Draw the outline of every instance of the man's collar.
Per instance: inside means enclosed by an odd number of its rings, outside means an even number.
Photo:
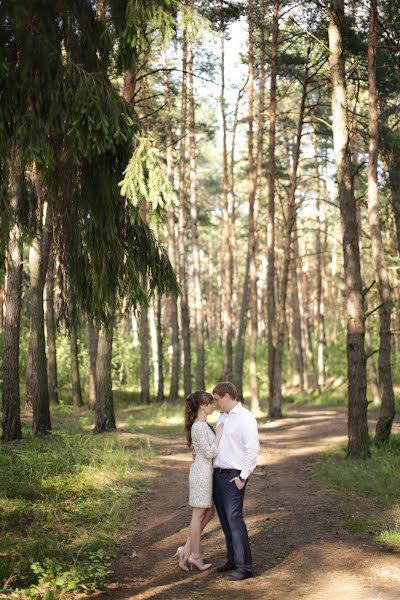
[[[220,411],[220,414],[223,415],[228,415],[232,413],[240,413],[242,410],[242,406],[241,402],[237,402],[237,404],[229,411]]]
[[[240,413],[242,409],[242,405],[241,402],[237,402],[237,404],[229,412],[229,414],[236,413]]]

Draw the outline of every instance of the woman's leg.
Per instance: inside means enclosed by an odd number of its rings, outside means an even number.
[[[204,509],[204,512],[201,521],[201,532],[202,532],[208,523],[213,519],[214,515],[214,506]],[[191,552],[191,546],[190,535],[189,535],[185,544],[183,554],[184,560],[187,560]]]
[[[206,509],[202,508],[193,508],[191,521],[189,529],[189,533],[191,552],[196,558],[200,555],[200,543],[202,527],[203,522]]]
[[[213,519],[214,515],[214,506],[213,506],[206,509],[205,512],[202,523],[202,531],[203,531],[207,524]]]

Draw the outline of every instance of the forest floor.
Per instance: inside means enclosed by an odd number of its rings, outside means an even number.
[[[371,530],[382,516],[382,509],[370,499],[363,499],[355,495],[327,489],[313,475],[320,453],[336,446],[346,435],[346,412],[342,409],[295,406],[288,409],[286,418],[279,421],[259,424],[261,451],[257,468],[249,483],[245,499],[245,517],[249,531],[253,556],[254,577],[241,582],[229,582],[213,568],[205,572],[182,572],[173,556],[177,546],[184,543],[191,511],[187,504],[187,480],[191,457],[182,436],[150,436],[161,454],[147,466],[160,472],[147,491],[134,504],[131,530],[119,540],[113,578],[105,591],[94,595],[100,598],[159,600],[215,598],[234,600],[244,597],[267,600],[399,600],[400,580],[400,564],[399,555],[373,543]],[[203,544],[204,556],[216,566],[225,563],[225,546],[217,515],[207,528]],[[353,532],[346,524],[353,518],[372,525]],[[375,420],[370,416],[371,428]],[[400,430],[399,422],[394,429]]]

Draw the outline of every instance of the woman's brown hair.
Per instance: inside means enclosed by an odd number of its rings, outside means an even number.
[[[211,404],[214,400],[213,396],[209,393],[204,391],[196,391],[186,397],[185,402],[185,430],[187,442],[190,449],[192,445],[191,434],[191,428],[197,416],[198,411],[201,405],[206,405]]]

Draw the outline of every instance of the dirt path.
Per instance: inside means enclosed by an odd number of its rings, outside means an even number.
[[[203,573],[180,571],[173,556],[177,546],[184,542],[190,517],[190,509],[187,505],[187,476],[191,458],[181,439],[158,439],[162,453],[158,460],[161,473],[147,494],[141,497],[130,534],[120,542],[120,553],[115,565],[115,576],[106,593],[100,595],[117,599],[182,599],[213,598],[235,600],[245,596],[254,599],[283,600],[400,600],[400,561],[398,555],[380,549],[370,541],[371,532],[351,533],[342,523],[347,517],[370,518],[375,510],[370,502],[362,502],[337,492],[328,491],[310,476],[317,454],[342,440],[346,431],[345,411],[303,407],[291,409],[289,417],[277,422],[259,425],[262,448],[258,467],[248,486],[245,502],[245,514],[252,547],[255,577],[241,582],[228,582],[213,569]],[[215,565],[223,564],[225,557],[225,547],[217,516],[208,526],[203,546],[205,555]],[[139,556],[131,558],[134,551]]]

